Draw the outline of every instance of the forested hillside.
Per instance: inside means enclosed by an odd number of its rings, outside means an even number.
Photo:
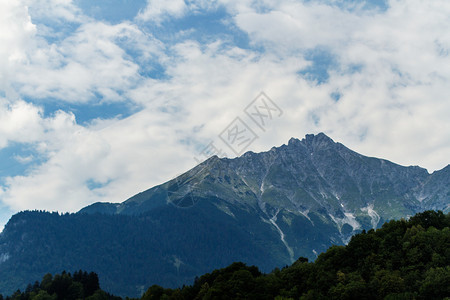
[[[256,267],[237,262],[225,268],[217,270],[197,278],[192,285],[176,289],[168,289],[155,285],[148,288],[141,300],[160,299],[346,299],[442,299],[450,297],[450,214],[432,211],[417,214],[408,220],[390,221],[377,230],[372,230],[355,235],[347,246],[333,246],[319,256],[315,262],[310,262],[305,258],[300,258],[290,266],[264,274]],[[73,275],[64,272],[53,277],[49,274],[45,275],[41,283],[30,284],[24,292],[18,291],[8,298],[24,300],[49,299],[120,299],[101,290],[96,274],[77,271]],[[148,270],[148,272],[158,272],[158,270]]]
[[[333,246],[311,263],[306,258],[300,258],[291,266],[275,270],[269,274],[263,274],[255,267],[249,267],[241,263],[235,263],[228,267],[202,276],[191,286],[180,289],[164,289],[158,286],[149,287],[142,300],[159,299],[305,299],[443,299],[450,296],[450,214],[445,215],[441,212],[427,211],[418,214],[408,220],[391,221],[383,225],[381,229],[364,232],[353,237],[347,246]]]

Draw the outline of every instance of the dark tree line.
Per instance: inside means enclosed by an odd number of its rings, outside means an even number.
[[[122,298],[113,296],[100,289],[98,276],[93,272],[89,273],[80,270],[71,274],[64,271],[60,274],[53,276],[50,273],[45,275],[40,283],[36,281],[33,285],[29,284],[23,293],[19,289],[12,295],[5,298],[5,299],[16,300],[66,300],[87,299],[91,300],[102,299],[109,299],[113,300]],[[0,300],[4,299],[0,294]]]

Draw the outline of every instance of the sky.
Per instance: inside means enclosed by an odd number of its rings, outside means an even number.
[[[450,2],[446,0],[424,1],[414,0],[368,1],[334,0],[301,1],[199,0],[0,0],[0,230],[13,213],[23,210],[41,210],[74,212],[94,202],[121,202],[135,194],[171,179],[191,168],[211,154],[234,157],[246,151],[260,152],[287,143],[291,137],[302,138],[307,134],[323,132],[333,139],[364,155],[384,158],[405,166],[418,165],[432,172],[450,164]]]

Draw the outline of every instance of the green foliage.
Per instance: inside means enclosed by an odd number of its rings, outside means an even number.
[[[425,279],[422,282],[420,289],[421,294],[430,299],[441,299],[445,297],[450,295],[450,266],[447,265],[446,267],[442,267],[432,268],[428,270],[425,275]]]
[[[216,270],[197,279],[193,285],[174,290],[152,285],[141,299],[318,299],[443,299],[450,296],[450,217],[440,212],[428,211],[417,215],[408,220],[392,221],[383,225],[381,229],[368,231],[354,236],[347,246],[333,246],[319,256],[315,263],[309,263],[307,259],[301,257],[292,265],[281,270],[277,269],[268,274],[262,274],[254,267],[249,267],[241,263],[235,263],[226,268]]]
[[[102,300],[114,300],[122,298],[113,296],[105,292],[100,289],[99,282],[97,274],[84,272],[80,270],[76,272],[72,275],[64,271],[60,274],[53,276],[49,274],[44,275],[41,283],[37,282],[33,285],[28,285],[24,292],[17,290],[11,297],[7,297],[6,299],[13,300],[73,300],[79,299]],[[0,294],[0,299],[4,299],[3,298]]]

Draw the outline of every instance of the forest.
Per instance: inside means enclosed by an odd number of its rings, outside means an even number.
[[[332,246],[312,263],[302,256],[293,264],[266,274],[261,272],[257,267],[238,262],[203,275],[195,280],[193,284],[174,289],[170,289],[155,285],[148,288],[142,296],[140,300],[163,299],[275,299],[279,300],[298,299],[450,299],[450,214],[439,211],[426,211],[407,219],[395,220],[385,223],[380,229],[364,231],[354,236],[346,246]],[[46,274],[40,282],[29,284],[25,291],[18,290],[13,294],[5,297],[0,295],[0,299],[20,300],[49,299],[123,299],[100,289],[98,276],[92,272],[78,271],[72,274],[64,272],[56,275]],[[147,270],[152,273],[158,270]]]

